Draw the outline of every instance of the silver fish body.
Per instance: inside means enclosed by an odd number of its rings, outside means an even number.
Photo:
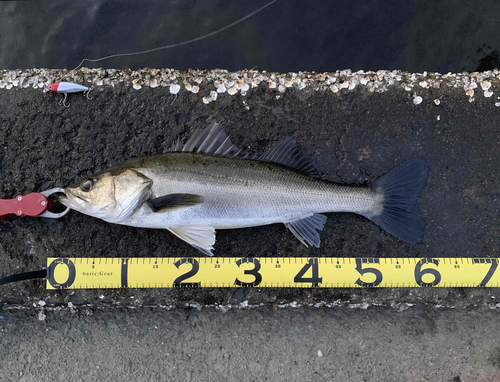
[[[304,245],[320,246],[319,234],[326,220],[323,212],[353,212],[367,217],[390,233],[412,244],[420,242],[425,228],[418,205],[418,200],[427,180],[428,166],[423,158],[416,158],[394,169],[367,187],[342,185],[319,179],[319,174],[310,161],[303,156],[294,141],[288,138],[280,142],[264,155],[258,158],[245,156],[229,139],[220,125],[212,124],[209,128],[197,131],[186,144],[177,143],[169,153],[131,159],[65,189],[66,196],[61,201],[68,207],[109,222],[144,228],[164,228],[210,256],[215,242],[215,230],[250,227],[283,222]]]
[[[382,195],[366,187],[345,186],[311,177],[280,165],[254,160],[185,152],[162,154],[147,158],[140,158],[128,162],[124,165],[134,169],[152,180],[151,190],[153,195],[183,194],[201,195],[205,202],[189,208],[179,208],[163,214],[155,213],[145,204],[121,224],[150,228],[162,228],[183,225],[207,225],[219,229],[240,228],[280,223],[288,223],[316,213],[327,212],[352,212],[365,215],[382,208]]]

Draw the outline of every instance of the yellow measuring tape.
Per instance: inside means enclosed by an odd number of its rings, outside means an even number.
[[[47,289],[135,288],[185,288],[208,287],[282,287],[305,288],[313,287],[326,288],[378,287],[500,287],[500,269],[497,273],[499,258],[304,258],[290,257],[244,258],[205,257],[201,258],[184,257],[182,258],[47,258]]]

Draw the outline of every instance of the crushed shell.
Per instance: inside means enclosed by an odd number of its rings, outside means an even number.
[[[180,89],[180,85],[179,85],[175,83],[171,84],[169,89],[171,94],[176,94],[178,93]]]
[[[482,81],[481,84],[481,89],[482,87],[483,91],[488,91],[491,86],[491,82],[487,81]]]
[[[73,82],[89,86],[106,87],[126,86],[138,90],[144,88],[169,87],[170,93],[177,94],[184,91],[200,95],[199,99],[206,103],[217,101],[217,94],[244,95],[256,88],[263,87],[280,94],[290,90],[328,91],[340,95],[350,91],[359,91],[371,93],[383,93],[392,88],[410,92],[426,92],[432,89],[450,88],[463,89],[463,95],[469,97],[470,103],[475,101],[475,89],[481,89],[484,97],[489,98],[493,96],[496,87],[500,86],[500,71],[496,69],[491,71],[472,73],[450,73],[444,74],[427,72],[419,73],[409,73],[397,70],[391,71],[358,71],[344,70],[328,73],[301,72],[291,73],[280,73],[252,70],[243,70],[235,73],[220,69],[212,70],[196,70],[180,71],[172,69],[156,69],[122,70],[97,68],[93,69],[83,68],[75,71],[52,69],[0,70],[0,89],[43,89],[45,85],[58,81]],[[426,94],[413,95],[413,102],[418,105]]]

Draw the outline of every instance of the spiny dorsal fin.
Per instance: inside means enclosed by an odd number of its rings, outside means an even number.
[[[169,194],[149,200],[148,199],[147,203],[151,208],[155,212],[161,213],[165,212],[169,212],[176,209],[195,206],[204,203],[204,197],[199,195],[193,194]]]
[[[184,145],[179,141],[172,145],[171,151],[177,151],[202,153],[229,156],[243,156],[248,157],[248,154],[244,153],[242,149],[239,149],[236,145],[232,143],[230,139],[225,132],[223,126],[214,121],[211,125],[204,129],[199,128],[189,139]]]
[[[215,243],[215,230],[212,226],[198,225],[190,225],[188,226],[184,226],[168,227],[167,229],[175,235],[181,239],[185,241],[197,249],[209,256],[213,256],[212,250]]]
[[[302,219],[287,223],[285,225],[294,235],[301,243],[308,247],[308,244],[316,247],[320,247],[320,236],[318,231],[322,230],[327,219],[326,215],[318,214],[313,214],[313,215]]]
[[[304,172],[313,177],[319,178],[320,174],[318,170],[309,159],[304,156],[296,142],[293,138],[289,137],[280,141],[267,152],[257,159],[263,161],[277,163]]]

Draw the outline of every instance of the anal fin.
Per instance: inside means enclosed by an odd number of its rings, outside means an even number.
[[[204,253],[209,256],[213,256],[212,250],[215,243],[215,230],[212,226],[198,225],[187,225],[185,226],[168,227],[167,229],[172,233],[178,237]]]
[[[318,231],[322,230],[327,219],[326,215],[318,214],[313,214],[313,215],[306,217],[302,219],[291,222],[285,224],[299,241],[307,247],[310,245],[317,247],[321,246],[320,245],[320,236]]]

